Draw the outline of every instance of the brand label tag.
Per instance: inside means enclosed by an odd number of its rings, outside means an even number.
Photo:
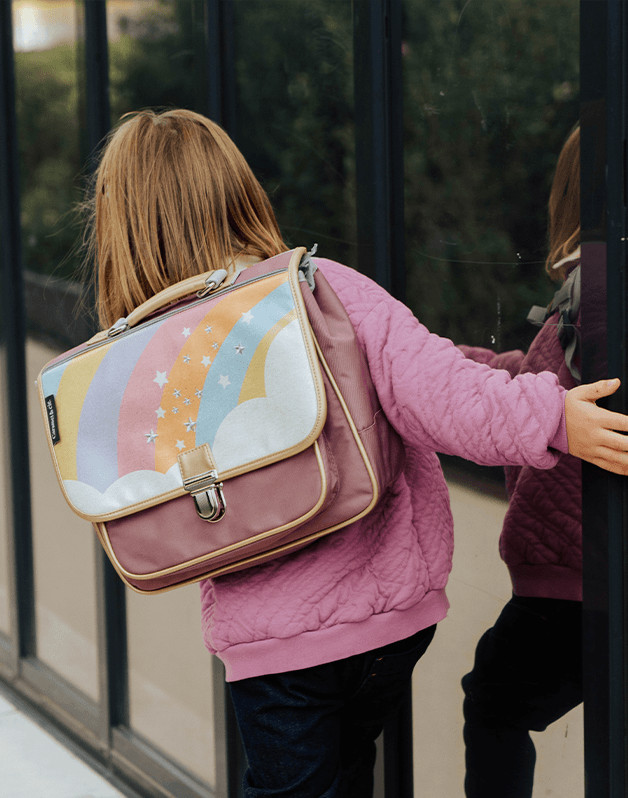
[[[60,442],[60,437],[57,419],[57,413],[55,399],[54,395],[51,395],[45,398],[45,404],[52,443],[55,445]]]

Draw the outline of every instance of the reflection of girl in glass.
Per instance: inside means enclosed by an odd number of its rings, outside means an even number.
[[[486,463],[551,467],[566,448],[623,472],[628,470],[623,436],[611,429],[628,429],[628,418],[598,408],[593,400],[616,390],[619,381],[607,381],[565,392],[554,375],[526,375],[518,380],[467,360],[451,342],[430,334],[405,307],[364,275],[331,260],[314,261],[344,304],[366,356],[383,410],[403,440],[406,463],[371,514],[350,526],[279,560],[201,583],[202,625],[207,648],[223,660],[248,759],[245,794],[250,798],[297,796],[304,798],[367,798],[372,792],[375,741],[386,718],[403,700],[416,661],[423,655],[448,607],[444,591],[451,563],[452,527],[446,487],[435,451],[440,450]],[[285,249],[267,197],[234,144],[220,128],[193,112],[172,110],[157,115],[146,111],[125,118],[107,143],[95,180],[93,240],[97,262],[99,319],[106,327],[161,289],[195,273],[224,265],[230,272]]]
[[[466,795],[470,798],[531,798],[536,754],[529,730],[541,731],[582,701],[581,629],[582,585],[581,461],[562,452],[554,468],[543,472],[530,465],[506,469],[509,504],[500,540],[500,552],[510,572],[514,594],[493,626],[478,642],[473,670],[463,678],[466,757]],[[549,200],[549,254],[545,265],[549,273],[561,281],[579,279],[580,199],[580,135],[577,127],[568,138],[558,160]],[[545,322],[526,355],[519,351],[496,354],[484,349],[461,347],[467,356],[498,368],[506,368],[512,375],[551,370],[568,390],[576,385],[578,350],[571,365],[568,340],[578,343],[577,330],[565,328],[562,344],[558,334],[558,311]]]

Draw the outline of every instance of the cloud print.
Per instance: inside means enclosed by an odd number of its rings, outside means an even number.
[[[219,473],[296,445],[309,435],[317,419],[317,397],[308,359],[298,322],[293,321],[278,333],[269,348],[265,363],[265,377],[266,397],[250,399],[231,410],[219,426],[211,447]]]
[[[119,510],[142,501],[150,500],[170,490],[182,487],[182,479],[177,461],[165,474],[156,471],[142,470],[133,472],[119,478],[103,492],[82,482],[74,480],[64,480],[63,484],[67,495],[72,505],[81,513],[88,516],[102,516]]]

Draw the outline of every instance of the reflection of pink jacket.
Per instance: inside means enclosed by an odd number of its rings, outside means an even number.
[[[371,514],[358,522],[280,560],[201,584],[203,634],[207,647],[224,661],[228,680],[307,667],[356,654],[404,638],[444,618],[448,605],[444,591],[451,565],[453,536],[447,489],[435,451],[455,454],[485,464],[526,464],[539,468],[553,467],[559,454],[551,449],[566,450],[563,391],[553,374],[529,375],[512,380],[506,371],[496,371],[468,360],[451,342],[429,333],[406,308],[368,278],[331,260],[315,259],[346,308],[367,356],[382,408],[405,442],[405,469]]]
[[[515,594],[525,596],[582,600],[581,461],[568,454],[561,454],[554,469],[541,471],[531,466],[506,468],[506,476],[509,504],[500,539],[500,553],[509,569]],[[565,363],[565,357],[556,330],[557,314],[554,314],[537,334],[526,355],[521,350],[498,354],[486,349],[460,346],[466,356],[495,368],[508,370],[512,376],[549,370],[556,373],[561,384],[568,390],[577,384]]]

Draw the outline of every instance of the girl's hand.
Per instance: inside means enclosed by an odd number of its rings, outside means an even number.
[[[628,475],[628,436],[624,433],[628,433],[628,416],[598,407],[596,401],[615,392],[620,384],[620,379],[611,379],[578,386],[568,391],[565,397],[565,413],[569,453],[602,468],[621,475]]]

